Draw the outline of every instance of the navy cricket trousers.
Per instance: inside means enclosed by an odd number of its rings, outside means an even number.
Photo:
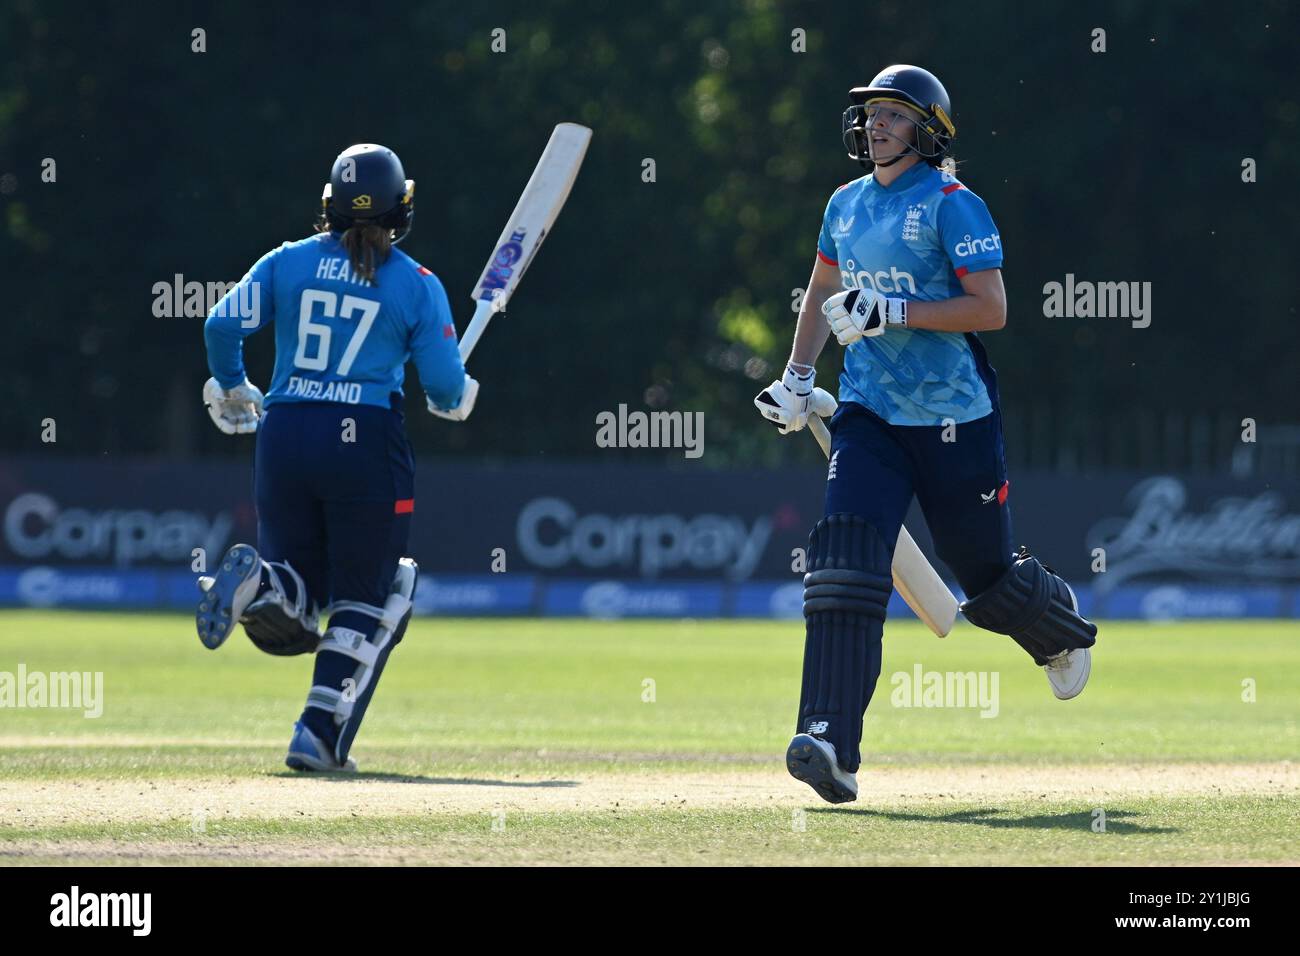
[[[892,425],[858,403],[844,402],[831,419],[832,452],[825,497],[825,514],[849,513],[865,517],[893,547],[914,495],[918,500],[940,559],[949,567],[968,597],[977,595],[997,581],[1012,561],[1012,536],[1000,415],[996,409],[986,417],[950,427]]]
[[[303,578],[310,596],[322,609],[334,601],[351,600],[382,607],[387,599],[399,559],[406,551],[414,502],[414,461],[400,411],[372,406],[306,402],[274,404],[267,409],[258,429],[255,462],[255,489],[258,518],[259,551],[265,561],[287,561]]]

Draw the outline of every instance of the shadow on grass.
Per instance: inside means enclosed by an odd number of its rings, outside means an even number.
[[[362,781],[379,781],[409,784],[478,786],[512,788],[567,788],[579,786],[579,782],[571,780],[552,780],[532,781],[442,777],[435,777],[413,774],[370,772],[347,773],[284,771],[266,774],[283,779],[310,779],[343,784]]]
[[[932,814],[876,810],[865,808],[839,807],[811,808],[812,813],[838,814],[875,817],[893,821],[970,824],[999,829],[1073,830],[1092,831],[1094,820],[1092,810],[1052,814],[1036,814],[1016,816],[1005,816],[1007,811],[995,808],[974,809]],[[1128,821],[1138,815],[1125,811],[1116,810],[1105,812],[1105,832],[1117,834],[1162,834],[1179,832],[1177,828],[1158,826],[1148,826]]]

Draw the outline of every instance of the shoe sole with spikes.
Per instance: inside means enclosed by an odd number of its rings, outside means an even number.
[[[196,612],[196,625],[199,638],[205,647],[215,650],[227,640],[244,609],[252,602],[260,585],[261,563],[256,551],[251,545],[235,544],[225,555],[198,605]]]

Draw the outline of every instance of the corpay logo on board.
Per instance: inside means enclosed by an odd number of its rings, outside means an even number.
[[[189,560],[193,549],[201,546],[211,555],[220,555],[232,530],[232,519],[228,513],[219,513],[210,520],[201,512],[174,510],[156,512],[140,509],[99,511],[77,507],[63,507],[53,498],[37,491],[17,495],[5,509],[3,534],[6,546],[17,556],[35,561],[76,560],[111,561],[120,566],[146,561],[172,562]]]
[[[594,570],[633,569],[647,578],[682,570],[722,572],[729,580],[745,580],[753,574],[772,532],[772,521],[760,516],[750,525],[740,516],[705,513],[688,518],[672,513],[641,515],[580,514],[570,502],[553,496],[530,500],[521,510],[516,525],[516,540],[526,560],[539,568],[558,569],[572,563]]]

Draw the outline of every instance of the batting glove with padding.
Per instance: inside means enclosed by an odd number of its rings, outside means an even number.
[[[435,405],[431,399],[426,398],[428,411],[435,416],[452,421],[465,421],[473,411],[479,389],[479,383],[467,374],[465,380],[461,400],[454,408],[447,410],[442,409]]]
[[[810,413],[826,416],[834,412],[837,402],[826,390],[814,387],[815,371],[810,368],[802,372],[788,365],[782,379],[775,381],[755,397],[754,404],[765,418],[774,423],[782,435],[803,429]]]
[[[214,424],[225,434],[240,434],[256,432],[263,409],[263,393],[247,380],[229,389],[223,389],[214,378],[209,378],[203,387],[203,401]]]
[[[888,325],[906,326],[906,300],[899,298],[887,298],[871,289],[851,289],[832,296],[823,303],[822,310],[841,346],[848,346],[863,338],[882,334]]]

